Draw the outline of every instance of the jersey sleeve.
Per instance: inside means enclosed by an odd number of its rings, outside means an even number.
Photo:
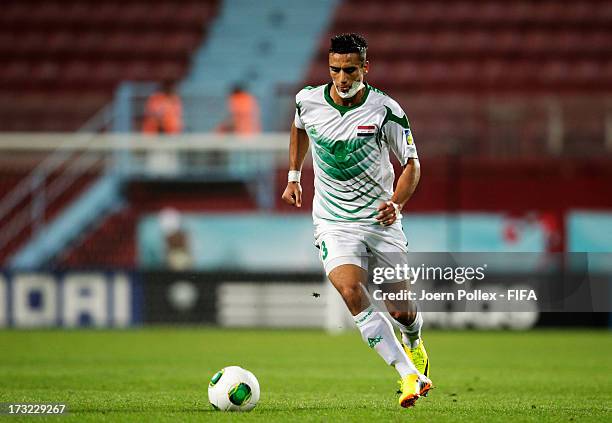
[[[385,117],[383,121],[382,130],[383,139],[388,145],[390,149],[400,162],[402,166],[406,165],[409,159],[418,159],[417,149],[413,138],[408,118],[400,106],[394,100],[385,105]]]
[[[302,107],[302,91],[300,91],[296,96],[296,107],[295,105],[296,111],[295,109],[294,123],[295,127],[299,129],[303,129],[306,127],[305,126],[301,118],[301,115],[303,111]]]

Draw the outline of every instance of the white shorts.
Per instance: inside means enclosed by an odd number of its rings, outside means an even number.
[[[400,222],[395,222],[392,226],[372,225],[359,225],[352,223],[341,223],[332,222],[315,225],[315,244],[319,249],[319,257],[322,262],[327,276],[336,267],[346,264],[352,264],[361,267],[365,270],[376,267],[394,267],[405,262],[407,255],[407,241]]]

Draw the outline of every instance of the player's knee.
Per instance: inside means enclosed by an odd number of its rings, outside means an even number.
[[[357,312],[361,311],[362,299],[362,291],[360,285],[351,284],[347,284],[337,288],[340,294],[346,303],[349,308],[352,312]]]
[[[361,290],[359,286],[356,286],[347,284],[340,287],[339,290],[341,295],[345,300],[350,301],[352,302],[360,299],[361,297]]]

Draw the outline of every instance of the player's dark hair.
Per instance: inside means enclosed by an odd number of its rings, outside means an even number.
[[[353,33],[348,34],[343,34],[337,35],[331,38],[330,43],[329,53],[337,53],[341,54],[358,53],[362,64],[364,64],[366,60],[367,46],[367,42],[361,35]]]

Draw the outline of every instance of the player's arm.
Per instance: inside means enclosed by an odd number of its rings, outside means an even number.
[[[399,205],[401,211],[403,207],[412,196],[420,180],[420,165],[419,160],[415,158],[408,159],[408,161],[402,173],[399,178],[395,191],[392,197],[391,201]]]
[[[305,130],[297,128],[294,123],[292,123],[290,135],[289,158],[289,168],[290,172],[295,171],[301,172],[302,166],[309,148],[309,142],[307,134]],[[289,181],[282,195],[282,199],[287,203],[301,208],[302,202],[302,190],[298,176],[297,181]]]
[[[393,224],[397,219],[402,209],[414,193],[420,178],[420,165],[415,144],[406,114],[396,102],[390,102],[386,109],[385,123],[383,123],[383,137],[392,152],[403,166],[403,171],[399,178],[394,192],[390,200],[379,205],[378,209],[379,213],[376,218],[383,225],[387,226]]]
[[[378,207],[379,213],[376,219],[386,226],[394,223],[404,206],[412,196],[418,184],[420,177],[420,164],[418,158],[410,158],[404,167],[403,171],[398,180],[396,188],[390,201],[382,204]]]

